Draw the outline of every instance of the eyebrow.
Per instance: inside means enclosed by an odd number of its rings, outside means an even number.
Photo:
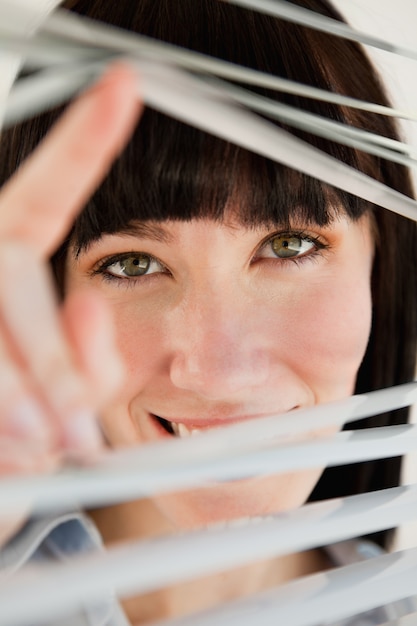
[[[154,240],[165,243],[170,243],[175,240],[175,237],[161,224],[144,221],[135,221],[120,229],[113,233],[108,234],[133,236],[148,239]]]
[[[108,232],[102,232],[98,237],[94,237],[80,244],[75,246],[75,256],[78,257],[81,253],[85,253],[94,243],[99,242],[104,236],[123,236],[134,237],[156,241],[164,243],[172,243],[176,239],[174,235],[168,231],[165,227],[160,224],[154,222],[140,221],[135,221],[121,228]]]

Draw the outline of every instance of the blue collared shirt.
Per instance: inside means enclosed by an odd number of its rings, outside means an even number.
[[[63,562],[73,556],[103,549],[101,537],[93,522],[83,513],[71,513],[65,515],[32,519],[6,545],[0,552],[0,579],[11,575],[27,563],[58,561]],[[129,626],[129,623],[113,593],[109,591],[97,604],[81,606],[76,615],[48,624],[36,622],[27,626]],[[417,610],[415,599],[405,599],[338,622],[322,626],[375,626],[408,614]],[[347,565],[383,554],[381,548],[369,542],[360,540],[348,540],[329,546],[325,549],[330,560],[335,566]]]

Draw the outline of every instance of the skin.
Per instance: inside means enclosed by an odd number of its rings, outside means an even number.
[[[70,454],[86,457],[94,456],[102,445],[96,420],[99,409],[117,389],[122,375],[122,365],[115,345],[111,314],[100,295],[92,292],[75,294],[59,309],[49,275],[48,258],[66,232],[75,215],[105,175],[109,167],[128,139],[141,111],[137,93],[138,77],[129,67],[118,64],[109,70],[97,84],[76,101],[34,153],[3,188],[0,195],[0,264],[4,270],[0,279],[0,475],[51,470]],[[26,510],[18,512],[0,524],[0,544],[13,534],[26,515]],[[95,350],[101,357],[93,362],[88,355]],[[88,339],[81,346],[80,336]],[[30,309],[30,325],[27,313]]]
[[[104,237],[76,258],[72,253],[68,260],[68,293],[63,307],[57,305],[47,265],[48,256],[64,235],[77,212],[105,174],[131,133],[141,109],[137,96],[137,78],[129,68],[117,66],[74,104],[36,153],[3,189],[0,198],[0,399],[0,475],[53,470],[69,457],[93,458],[103,445],[96,422],[99,415],[108,445],[114,448],[139,444],[171,436],[158,426],[151,414],[204,429],[273,412],[278,413],[351,395],[369,334],[371,310],[370,283],[373,249],[368,219],[353,223],[342,217],[325,229],[295,222],[291,227],[319,240],[324,247],[309,249],[300,263],[276,258],[268,241],[282,230],[279,225],[248,230],[238,223],[238,207],[233,207],[222,224],[203,220],[186,223],[162,223],[166,236],[164,241],[137,233]],[[320,474],[320,469],[283,477],[249,480],[124,505],[94,513],[106,543],[204,525],[218,520],[287,510],[304,502]],[[317,553],[254,566],[203,581],[192,590],[193,607],[186,586],[126,605],[133,624],[148,615],[174,614],[212,604],[323,566]],[[106,256],[134,251],[152,255],[161,261],[156,272],[128,287],[104,280],[96,268]],[[13,534],[27,513],[21,510],[0,529],[0,542]],[[26,311],[31,312],[28,326]]]
[[[374,251],[369,217],[354,222],[341,215],[325,228],[293,222],[290,233],[279,226],[248,229],[238,223],[236,209],[222,223],[206,220],[136,224],[131,233],[105,235],[79,254],[72,251],[67,260],[67,287],[69,294],[92,287],[107,301],[116,322],[117,343],[127,370],[122,391],[102,413],[102,425],[108,444],[113,448],[144,444],[172,437],[157,422],[154,415],[203,430],[245,419],[284,412],[350,396],[353,390],[358,369],[366,349],[371,323],[370,278]],[[96,511],[92,514],[107,544],[191,529],[231,519],[286,511],[304,504],[323,470],[319,468],[285,475],[255,478],[155,497]],[[318,550],[259,563],[126,601],[125,608],[133,623],[182,614],[241,596],[326,567],[322,553]],[[280,246],[293,234],[304,249],[293,258],[279,258]],[[133,260],[153,259],[146,274],[132,277]],[[311,432],[310,438],[324,434]],[[124,269],[126,254],[130,263]]]
[[[154,224],[143,233],[105,235],[78,255],[69,255],[67,271],[69,293],[93,286],[109,304],[116,322],[118,346],[127,370],[122,392],[117,399],[101,416],[107,441],[113,447],[142,444],[171,436],[153,419],[155,415],[199,429],[206,429],[236,421],[313,405],[346,397],[352,393],[358,368],[366,349],[371,319],[370,277],[373,249],[368,219],[364,218],[355,223],[342,216],[324,228],[292,223],[292,230],[303,235],[301,239],[305,249],[292,258],[278,258],[271,244],[282,245],[283,228],[262,226],[249,230],[235,221],[218,223],[206,220]],[[265,514],[298,506],[305,501],[318,477],[318,470],[284,476],[246,481],[157,498],[158,507],[175,527],[187,528],[240,516]],[[140,253],[157,259],[143,276],[127,276],[119,261],[126,253],[136,259]],[[110,257],[112,263],[106,268],[102,264]]]

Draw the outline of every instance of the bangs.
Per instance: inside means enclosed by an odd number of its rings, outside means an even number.
[[[236,218],[246,225],[287,224],[295,215],[306,223],[327,224],[336,211],[342,211],[355,220],[370,207],[367,203],[345,192],[329,187],[316,180],[152,111],[147,109],[129,146],[113,167],[107,179],[78,219],[71,235],[80,248],[105,233],[119,232],[136,220],[189,220],[195,218],[222,220],[225,212],[232,210]],[[179,3],[168,0],[141,0],[130,4],[128,12],[124,3],[79,1],[73,9],[91,17],[251,68],[314,86],[386,105],[382,90],[363,52],[356,44],[216,0],[183,0]],[[386,136],[396,137],[394,124],[380,116],[292,95],[256,89],[256,93],[298,108]],[[341,145],[273,122],[337,159],[380,180],[384,178],[384,164],[378,159]],[[347,75],[345,58],[356,59],[362,76]],[[329,9],[317,0],[297,4],[307,4],[310,9],[329,14]],[[331,17],[339,19],[338,14],[331,9]]]
[[[106,180],[77,219],[71,237],[76,246],[81,249],[102,235],[121,232],[135,221],[149,221],[209,219],[221,222],[226,213],[245,226],[274,225],[284,226],[296,219],[306,224],[327,225],[339,211],[356,220],[368,209],[368,203],[301,173],[152,111],[147,110],[128,148],[113,167]],[[342,158],[337,153],[345,149],[330,142],[327,151],[337,158]],[[356,156],[353,152],[350,160],[356,162]]]

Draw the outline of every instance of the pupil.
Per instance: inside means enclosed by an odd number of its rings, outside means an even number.
[[[293,257],[298,255],[302,248],[302,240],[297,237],[277,237],[273,242],[273,247],[274,251],[278,257],[284,258]]]
[[[137,276],[145,274],[148,270],[150,265],[150,258],[146,256],[136,256],[127,258],[123,264],[124,270],[127,276]]]

